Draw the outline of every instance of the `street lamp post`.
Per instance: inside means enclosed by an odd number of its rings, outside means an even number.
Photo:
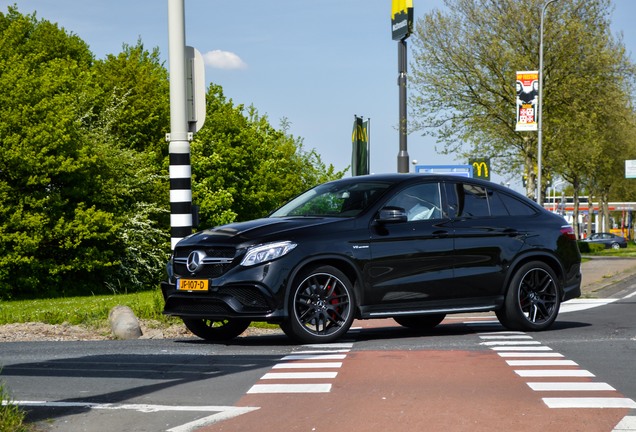
[[[539,77],[538,100],[538,145],[537,154],[538,167],[537,190],[537,203],[543,206],[541,197],[542,177],[542,129],[543,117],[542,113],[543,93],[543,36],[544,18],[546,10],[549,5],[558,0],[549,0],[543,5],[540,20],[540,34],[539,57]]]

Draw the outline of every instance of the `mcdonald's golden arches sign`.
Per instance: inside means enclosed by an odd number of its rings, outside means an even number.
[[[473,168],[473,178],[479,178],[487,180],[490,180],[490,158],[480,158],[478,159],[470,159],[469,163]]]

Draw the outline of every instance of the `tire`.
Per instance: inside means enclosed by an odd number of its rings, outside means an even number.
[[[289,314],[288,320],[281,324],[281,329],[294,341],[302,343],[328,343],[336,340],[348,331],[354,319],[355,299],[352,284],[344,273],[331,266],[319,266],[303,271],[295,280],[291,288]]]
[[[611,244],[611,248],[614,249],[620,249],[620,247],[619,243],[614,242]]]
[[[560,294],[555,273],[547,264],[537,261],[524,264],[517,270],[509,285],[503,309],[496,311],[497,317],[504,326],[512,330],[531,331],[540,331],[548,329],[556,319],[560,308]]]
[[[404,327],[417,330],[429,330],[435,327],[442,322],[446,315],[444,314],[433,314],[429,315],[421,315],[399,316],[393,318],[397,323]]]
[[[243,333],[249,326],[251,322],[248,320],[235,319],[219,320],[203,319],[183,319],[184,324],[189,331],[200,338],[213,342],[222,342],[231,340]]]

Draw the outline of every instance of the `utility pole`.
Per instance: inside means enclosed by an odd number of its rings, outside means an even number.
[[[392,39],[398,41],[398,75],[399,97],[399,151],[397,159],[397,169],[398,173],[409,173],[409,156],[407,146],[407,47],[406,40],[410,35],[412,30],[413,16],[413,0],[392,0],[392,14],[391,18],[392,32]]]

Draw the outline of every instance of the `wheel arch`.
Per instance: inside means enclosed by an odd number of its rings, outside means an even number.
[[[356,282],[362,278],[360,271],[353,261],[345,257],[338,255],[322,255],[308,258],[300,262],[291,272],[285,287],[284,306],[285,315],[289,316],[290,295],[294,284],[299,274],[309,267],[316,267],[326,265],[336,268],[346,275],[352,285],[355,297],[354,314],[357,318],[359,315],[359,308],[361,296],[361,286]]]
[[[512,262],[507,273],[503,287],[503,291],[504,299],[508,294],[510,282],[520,267],[531,261],[539,261],[544,263],[550,267],[553,270],[557,277],[557,284],[561,300],[564,296],[565,270],[556,256],[547,252],[539,251],[538,252],[528,253],[521,256]]]

